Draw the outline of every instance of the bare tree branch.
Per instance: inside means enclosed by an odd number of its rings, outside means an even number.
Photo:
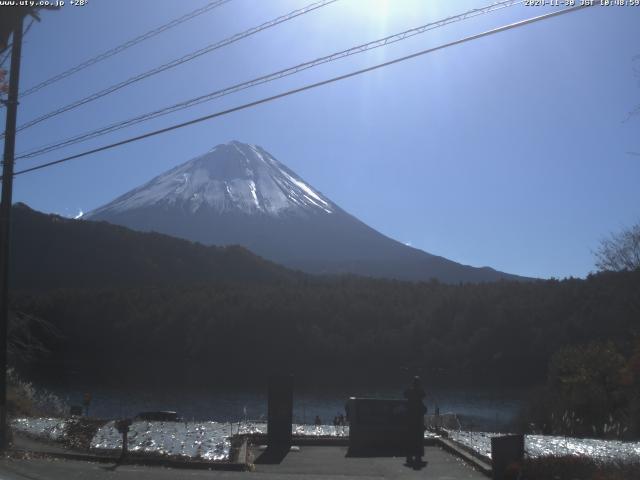
[[[602,240],[598,249],[595,253],[596,259],[596,267],[601,271],[611,271],[634,270],[640,268],[640,222],[618,233],[609,235],[610,237]]]

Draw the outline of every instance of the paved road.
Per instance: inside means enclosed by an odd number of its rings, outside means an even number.
[[[446,452],[439,447],[425,447],[425,457],[426,465],[418,471],[406,466],[404,458],[392,457],[386,457],[350,458],[346,457],[347,447],[301,447],[300,452],[292,452],[287,455],[280,464],[260,464],[260,452],[253,450],[251,453],[256,463],[256,473],[267,474],[278,474],[281,478],[286,476],[290,478],[340,478],[377,479],[381,478],[402,479],[458,480],[465,479],[473,480],[488,479],[483,474],[473,469],[457,457]]]
[[[427,447],[425,459],[428,463],[422,470],[414,470],[404,465],[404,460],[399,458],[345,458],[346,447],[302,447],[299,452],[291,452],[278,464],[256,464],[256,472],[233,472],[198,470],[184,470],[155,467],[131,466],[127,465],[115,467],[114,465],[75,461],[35,459],[24,460],[0,459],[0,480],[99,480],[134,479],[147,480],[156,479],[161,480],[238,479],[268,480],[283,478],[292,480],[298,478],[311,480],[322,479],[361,480],[387,478],[396,479],[464,480],[486,480],[487,477],[468,466],[459,459],[445,452],[438,447]],[[261,453],[257,450],[254,454],[257,462]]]

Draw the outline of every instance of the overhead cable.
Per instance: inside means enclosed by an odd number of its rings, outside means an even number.
[[[17,127],[16,131],[19,132],[52,118],[113,93],[127,86],[178,66],[206,54],[224,47],[262,31],[293,19],[327,5],[334,3],[339,0],[321,0],[257,26],[195,51],[120,82],[35,118]]]
[[[62,140],[29,150],[18,155],[16,159],[23,159],[32,158],[62,148],[85,141],[146,121],[225,96],[253,87],[280,79],[320,65],[395,43],[425,32],[459,21],[471,18],[522,3],[522,0],[507,0],[493,3],[484,7],[470,10],[463,13],[407,30],[337,52],[265,75],[193,98],[149,112]]]
[[[272,101],[353,77],[434,52],[492,35],[565,14],[575,12],[593,6],[593,4],[585,4],[559,10],[499,27],[421,51],[362,69],[297,88],[275,95],[203,116],[194,119],[106,145],[63,158],[18,171],[14,175],[19,175],[39,170],[114,148],[199,123],[267,103]]]
[[[197,17],[222,5],[232,0],[216,0],[209,3],[180,17],[170,21],[117,46],[112,48],[86,60],[21,92],[20,97],[23,98],[74,74],[124,51],[142,42],[158,35],[187,21]]]

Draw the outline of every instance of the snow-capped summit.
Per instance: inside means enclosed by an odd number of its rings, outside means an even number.
[[[139,188],[133,190],[89,214],[87,218],[139,208],[155,206],[174,206],[193,213],[209,207],[219,213],[229,212],[258,213],[272,215],[299,213],[333,213],[335,207],[331,202],[309,186],[293,172],[260,147],[233,141],[227,144],[218,145],[210,151],[158,176]]]
[[[346,212],[260,147],[235,141],[215,147],[208,152],[166,172],[109,203],[83,216],[84,220],[103,220],[141,231],[154,231],[210,245],[239,244],[266,258],[291,267],[314,273],[352,273],[409,280],[426,280],[434,278],[447,282],[486,281],[516,277],[488,268],[478,268],[462,265],[403,244],[381,234]]]

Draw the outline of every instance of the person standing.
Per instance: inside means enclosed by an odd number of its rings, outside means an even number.
[[[412,385],[404,392],[404,396],[407,400],[407,438],[406,447],[407,451],[406,456],[407,460],[407,464],[412,465],[413,464],[418,465],[422,463],[422,458],[424,455],[424,417],[426,409],[422,402],[426,395],[421,385],[420,378],[415,375]]]

